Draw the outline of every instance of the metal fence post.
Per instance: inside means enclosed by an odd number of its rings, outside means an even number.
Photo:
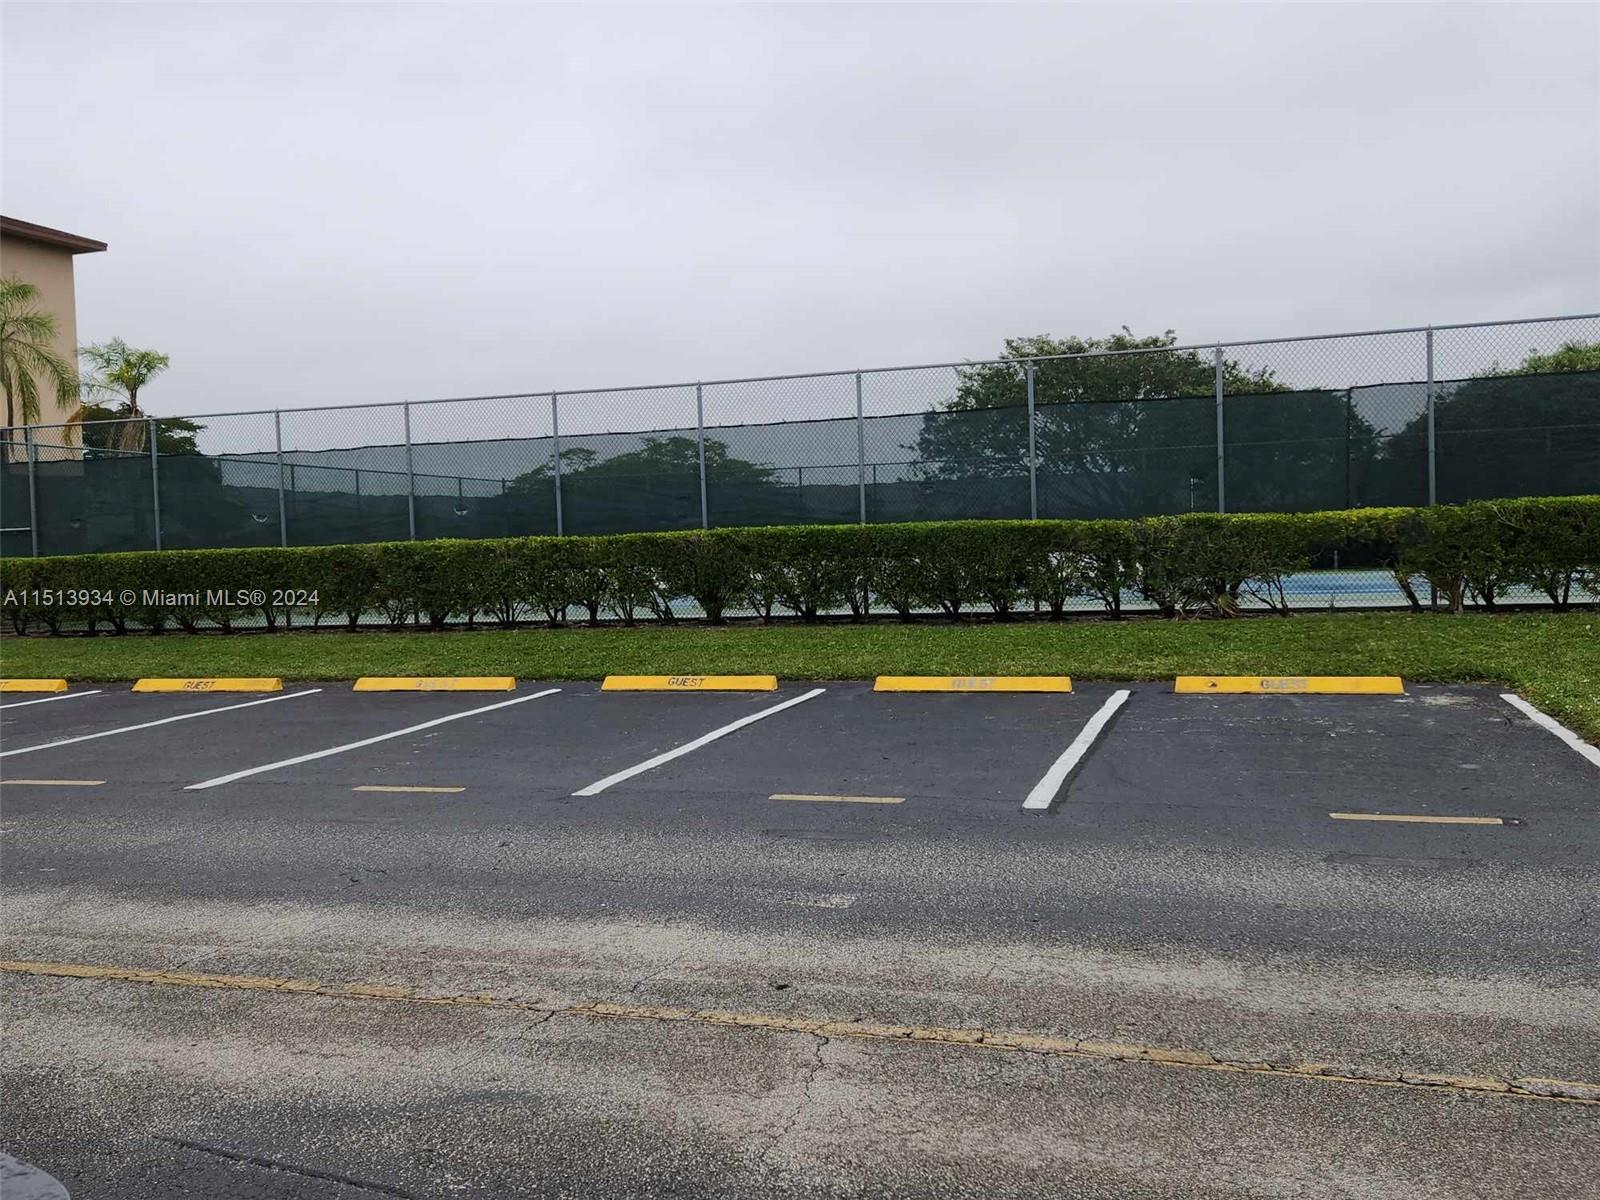
[[[1214,352],[1215,410],[1217,488],[1217,512],[1226,513],[1225,456],[1224,404],[1224,362],[1222,346],[1217,345]]]
[[[1353,490],[1351,448],[1351,443],[1353,428],[1353,388],[1346,390],[1344,421],[1344,507],[1349,510],[1353,505]]]
[[[867,496],[863,396],[863,374],[858,370],[855,374],[855,406],[858,452],[858,492],[859,524],[867,524]]]
[[[406,467],[408,486],[408,536],[411,541],[416,539],[415,481],[411,421],[411,406],[407,401],[403,406]]]
[[[24,436],[26,456],[30,522],[31,551],[33,557],[39,557],[39,529],[36,475],[36,448],[32,428],[24,426]]]
[[[1437,461],[1435,427],[1435,377],[1434,354],[1434,332],[1431,327],[1426,330],[1425,340],[1426,350],[1426,388],[1428,505],[1437,504]]]
[[[281,427],[281,412],[274,410],[274,419],[276,455],[278,482],[278,508],[280,527],[280,546],[287,547],[287,534],[285,488],[285,479]]]
[[[1038,503],[1035,410],[1035,364],[1030,360],[1026,365],[1027,407],[1028,434],[1027,447],[1030,505],[1030,519],[1038,519]]]
[[[554,507],[556,533],[560,537],[564,532],[562,493],[562,479],[558,397],[556,393],[551,394],[553,467]]]
[[[701,519],[701,529],[709,529],[709,518],[704,434],[703,385],[696,383],[696,431]]]
[[[154,418],[147,418],[147,435],[149,450],[151,471],[154,547],[158,552],[162,547],[160,495],[159,490],[159,459],[157,443],[157,426]]]

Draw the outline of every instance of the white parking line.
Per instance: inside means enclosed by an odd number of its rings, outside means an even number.
[[[101,786],[105,784],[105,780],[44,779],[5,779],[0,781],[0,787],[23,785],[53,787],[86,787]]]
[[[1053,802],[1069,774],[1083,757],[1114,714],[1129,698],[1130,690],[1115,691],[1086,724],[1077,736],[1030,792],[1023,803],[1023,808],[1029,810],[1047,810]]]
[[[818,687],[798,696],[761,710],[710,732],[690,742],[600,780],[574,793],[576,798],[597,795],[615,784],[651,770],[665,763],[688,754],[699,748],[755,722],[821,695],[827,689]]]
[[[244,778],[354,750],[458,720],[558,693],[562,689],[550,688],[535,693],[441,717],[387,733],[303,755],[231,773],[188,786],[183,790],[204,790]]]
[[[1596,766],[1600,766],[1600,749],[1584,741],[1576,734],[1554,719],[1514,694],[1504,693],[1500,698],[1526,715],[1532,720],[1550,732]]]
[[[0,704],[0,711],[33,705],[77,698],[91,695],[102,694],[102,689],[91,689],[86,691],[49,696],[44,698],[5,704]]]
[[[315,688],[297,692],[280,694],[262,699],[177,715],[156,720],[11,750],[0,751],[0,758],[57,748],[99,738],[137,731],[186,720],[233,711],[254,706],[319,693],[322,689]]]

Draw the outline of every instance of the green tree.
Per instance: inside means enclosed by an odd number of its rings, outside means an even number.
[[[127,418],[136,418],[142,416],[139,406],[139,393],[153,378],[170,367],[170,356],[157,351],[130,347],[122,338],[114,338],[108,342],[80,348],[80,356],[88,363],[92,373],[84,377],[84,388],[91,395],[115,397]]]
[[[656,480],[693,480],[698,488],[699,459],[696,439],[681,435],[659,436],[645,435],[641,449],[601,459],[592,448],[570,447],[561,452],[563,482],[631,484],[648,487]],[[708,437],[705,441],[705,457],[708,486],[775,486],[773,469],[731,456],[725,443]],[[508,486],[507,493],[525,493],[551,487],[553,472],[548,462],[515,478]]]
[[[1600,341],[1588,343],[1572,341],[1551,352],[1530,351],[1519,366],[1508,370],[1492,369],[1487,376],[1499,376],[1554,373],[1589,372],[1600,372]]]
[[[91,402],[81,406],[82,444],[87,449],[114,451],[124,449],[125,436],[121,426],[107,423],[128,420],[122,408]],[[196,436],[205,426],[189,419],[168,417],[157,420],[157,450],[161,456],[191,456],[200,454]]]
[[[1437,497],[1443,503],[1502,497],[1586,494],[1600,490],[1600,342],[1573,342],[1552,351],[1530,350],[1517,366],[1492,368],[1468,380],[1438,383],[1434,403]],[[1381,467],[1390,494],[1405,496],[1425,489],[1427,476],[1427,417],[1425,408],[1387,442]]]
[[[923,419],[916,446],[919,477],[931,492],[969,491],[1000,479],[1025,479],[1027,470],[1027,362],[1035,361],[1035,434],[1042,516],[1122,516],[1212,508],[1216,494],[1215,360],[1209,352],[1176,350],[1173,331],[1140,338],[1126,329],[1104,338],[1008,338],[1000,361],[962,368],[955,398]],[[1365,463],[1376,454],[1375,430],[1351,410],[1346,392],[1290,393],[1268,368],[1252,369],[1225,357],[1222,382],[1230,403],[1227,442],[1230,452],[1230,508],[1289,509],[1354,502],[1347,463]],[[1272,397],[1246,406],[1243,396]]]
[[[124,424],[101,427],[101,438],[112,443],[104,449],[137,450],[145,448],[147,434],[138,397],[151,380],[170,366],[170,356],[154,350],[133,348],[119,337],[108,342],[81,347],[79,353],[88,368],[83,376],[83,390],[86,398],[111,399],[114,404],[114,417]]]
[[[79,380],[72,364],[51,349],[59,328],[53,315],[38,308],[39,290],[13,275],[0,279],[0,385],[5,395],[7,427],[40,421],[39,387],[42,382],[54,392],[58,403],[65,405],[78,394]]]
[[[698,446],[694,437],[682,435],[646,435],[639,449],[603,458],[587,447],[570,447],[561,452],[564,509],[570,529],[667,529],[698,525],[700,517]],[[732,456],[725,442],[709,437],[704,441],[707,490],[728,505],[768,503],[783,492],[772,469]],[[507,498],[541,498],[551,494],[553,471],[547,462],[511,481],[506,490]]]

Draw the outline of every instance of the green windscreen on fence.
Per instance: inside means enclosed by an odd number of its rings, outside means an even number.
[[[1021,383],[998,394],[1004,404],[958,407],[948,387],[918,411],[835,415],[822,419],[713,424],[632,432],[583,433],[554,437],[481,437],[388,444],[285,450],[253,449],[222,455],[163,453],[36,444],[31,471],[20,440],[6,443],[3,478],[4,554],[49,554],[145,549],[155,546],[157,500],[163,548],[334,544],[422,538],[601,533],[699,528],[704,514],[711,526],[1041,517],[1086,519],[1217,510],[1219,501],[1218,407],[1213,394],[1130,401],[1075,400],[1035,405],[1031,432]],[[1255,391],[1223,397],[1221,483],[1227,511],[1299,511],[1426,503],[1429,498],[1428,387],[1406,380],[1333,390]],[[1600,371],[1445,380],[1434,385],[1433,465],[1439,502],[1495,497],[1589,493],[1600,489]]]

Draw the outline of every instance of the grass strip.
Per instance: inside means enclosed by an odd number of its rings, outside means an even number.
[[[144,675],[274,675],[295,680],[351,679],[360,675],[514,675],[521,679],[595,679],[607,674],[776,673],[781,680],[867,679],[879,674],[1071,674],[1075,679],[1148,680],[1187,674],[1398,674],[1413,682],[1505,684],[1591,741],[1600,738],[1600,613],[1589,610],[1564,614],[1350,613],[1203,621],[1100,621],[830,625],[753,625],[455,631],[443,633],[347,632],[0,639],[0,673],[12,677],[63,676],[75,682],[125,680]]]

